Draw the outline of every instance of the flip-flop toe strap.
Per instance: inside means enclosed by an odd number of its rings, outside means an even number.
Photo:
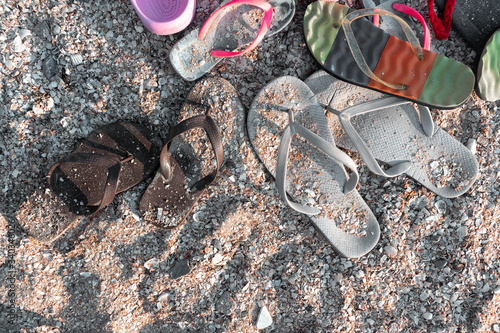
[[[366,62],[357,41],[351,26],[352,21],[366,16],[381,15],[389,16],[397,20],[397,21],[401,26],[416,57],[420,60],[424,60],[424,54],[417,38],[412,30],[404,20],[398,16],[387,11],[375,8],[371,9],[361,9],[347,14],[342,20],[342,26],[350,49],[354,59],[362,72],[372,79],[388,87],[399,90],[409,89],[407,85],[399,83],[391,83],[383,80],[374,74]]]
[[[293,135],[297,134],[301,136],[314,146],[333,159],[348,167],[352,172],[344,186],[343,191],[346,193],[354,189],[358,183],[359,177],[355,163],[350,157],[332,144],[298,123],[294,122],[290,122],[285,129],[281,139],[278,154],[276,172],[276,181],[280,195],[290,207],[299,212],[309,215],[316,215],[320,213],[320,209],[313,207],[304,205],[291,201],[286,194],[286,178],[288,159],[290,146]]]

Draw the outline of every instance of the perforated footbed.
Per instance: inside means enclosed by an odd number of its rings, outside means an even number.
[[[457,197],[467,191],[474,182],[478,174],[478,164],[473,154],[461,143],[440,128],[435,128],[433,136],[426,136],[420,122],[418,112],[409,102],[398,106],[387,106],[386,108],[354,117],[351,122],[376,159],[390,165],[403,161],[411,161],[411,166],[405,173],[432,191],[443,197]],[[315,94],[321,104],[328,105],[339,112],[351,107],[383,98],[387,95],[339,80],[324,71],[320,71],[315,73],[305,81]],[[356,151],[356,147],[343,129],[337,116],[330,114],[328,121],[329,127],[340,147]]]

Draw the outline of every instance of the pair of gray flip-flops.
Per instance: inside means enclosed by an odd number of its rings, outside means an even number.
[[[358,151],[370,170],[377,174],[390,177],[405,173],[438,195],[449,198],[456,197],[467,191],[474,182],[478,173],[478,164],[473,154],[466,147],[439,128],[434,126],[428,109],[423,107],[416,108],[409,102],[341,81],[320,70],[303,82],[295,77],[281,77],[271,82],[261,90],[252,103],[247,121],[248,132],[255,150],[266,167],[276,179],[281,197],[295,210],[310,215],[313,223],[339,253],[347,257],[359,257],[371,251],[378,242],[380,233],[379,225],[375,216],[356,190],[358,176],[354,162],[336,146]],[[352,171],[349,175],[344,166]]]

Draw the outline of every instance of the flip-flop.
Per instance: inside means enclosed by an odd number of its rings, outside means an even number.
[[[171,129],[168,135],[167,142],[161,153],[159,170],[141,198],[140,209],[144,216],[145,220],[161,228],[170,229],[176,228],[184,222],[202,194],[215,179],[223,162],[229,158],[232,151],[231,146],[235,144],[237,129],[237,124],[242,124],[244,117],[244,109],[234,88],[230,83],[221,78],[207,78],[198,82],[188,95],[180,113],[178,125]]]
[[[480,98],[487,101],[495,101],[500,100],[500,29],[493,34],[487,42],[480,56],[477,68],[477,83],[475,89]]]
[[[225,57],[238,56],[255,48],[264,37],[270,37],[285,28],[290,22],[295,12],[295,0],[271,0],[267,2],[263,0],[233,0],[226,3],[213,13],[201,28],[194,30],[175,44],[170,51],[170,62],[177,73],[186,80],[191,81],[198,79],[209,71]]]
[[[50,167],[47,175],[48,187],[44,192],[37,192],[25,202],[21,206],[17,215],[17,219],[26,232],[34,238],[47,243],[53,242],[61,236],[76,223],[81,215],[92,215],[97,213],[111,202],[116,194],[124,191],[136,185],[148,177],[158,167],[158,157],[161,146],[161,140],[143,125],[127,122],[115,122],[101,127],[91,133],[86,139],[82,139],[77,149]]]
[[[338,116],[331,115],[327,118],[329,127],[340,147],[358,152],[371,171],[379,175],[390,177],[404,173],[440,196],[450,198],[460,196],[471,187],[478,175],[478,163],[471,151],[444,131],[434,125],[428,108],[421,106],[417,109],[407,101],[353,85],[335,78],[324,71],[317,71],[305,81],[321,104]],[[378,161],[391,166],[387,169],[382,168]]]
[[[184,30],[192,21],[196,11],[196,0],[130,0],[137,14],[147,29],[156,34],[161,35],[170,35]]]
[[[398,16],[379,9],[362,9],[348,13],[349,7],[333,2],[317,1],[308,5],[304,18],[304,27],[306,42],[311,53],[325,71],[347,82],[397,96],[420,104],[443,109],[455,108],[467,100],[474,86],[474,75],[470,68],[465,65],[422,48],[409,26]],[[374,15],[387,15],[397,20],[409,39],[408,43],[386,33],[362,17]]]
[[[354,162],[344,153],[336,147],[328,127],[323,108],[319,105],[312,92],[303,82],[296,78],[285,76],[272,81],[258,93],[251,105],[247,121],[247,127],[252,144],[260,159],[271,174],[275,177],[280,195],[287,204],[297,211],[311,216],[312,222],[338,252],[347,257],[359,257],[368,253],[378,243],[380,231],[377,220],[367,205],[355,189],[358,179],[358,174]],[[349,175],[345,172],[344,165],[352,171]]]

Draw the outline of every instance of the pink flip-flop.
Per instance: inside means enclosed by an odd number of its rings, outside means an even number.
[[[196,9],[196,0],[130,0],[139,17],[148,30],[159,35],[170,35],[181,31],[189,25],[193,19]]]
[[[255,48],[266,37],[272,36],[286,27],[290,22],[295,12],[295,0],[226,0],[206,21],[202,27],[192,31],[176,43],[172,48],[169,55],[170,61],[175,71],[186,80],[191,81],[198,79],[211,70],[218,62],[227,57],[238,56]]]

